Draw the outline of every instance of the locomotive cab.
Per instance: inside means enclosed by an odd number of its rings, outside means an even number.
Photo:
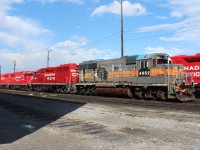
[[[151,68],[155,68],[159,66],[171,64],[172,62],[169,56],[170,55],[162,54],[156,54],[154,55],[142,55],[137,58],[137,67],[138,69]]]
[[[146,97],[149,95],[152,97],[152,93],[157,92],[156,97],[160,97],[158,98],[161,99],[165,100],[166,98],[171,99],[177,99],[181,101],[186,101],[193,100],[194,96],[193,91],[194,93],[192,75],[184,71],[184,66],[180,64],[172,64],[171,58],[166,54],[160,53],[156,53],[151,55],[146,55],[138,57],[137,62],[137,64],[139,72],[139,76],[142,77],[146,77],[144,78],[138,78],[139,82],[142,82],[145,78],[147,85],[145,85],[147,93],[145,93]]]

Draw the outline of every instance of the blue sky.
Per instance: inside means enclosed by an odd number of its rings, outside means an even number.
[[[0,0],[0,62],[2,73],[13,71],[14,63],[16,59],[16,71],[29,70],[33,70],[47,66],[47,52],[50,51],[50,66],[54,66],[66,63],[79,63],[86,60],[116,58],[121,56],[120,51],[120,0]],[[123,0],[124,26],[124,55],[146,54],[156,52],[165,52],[171,55],[176,55],[187,54],[185,55],[195,54],[200,52],[200,0]]]

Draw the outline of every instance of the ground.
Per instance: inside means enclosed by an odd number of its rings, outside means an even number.
[[[127,150],[144,149],[153,150],[157,149],[170,150],[174,149],[177,150],[200,150],[200,117],[199,112],[193,112],[181,110],[145,107],[130,105],[123,105],[107,103],[82,103],[47,101],[35,97],[31,98],[27,97],[9,96],[1,95],[0,101],[3,101],[0,106],[1,127],[0,132],[0,149],[3,150],[36,150],[55,150],[106,150]]]

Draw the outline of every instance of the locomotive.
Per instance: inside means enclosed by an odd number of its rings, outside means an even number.
[[[13,89],[20,89],[25,90],[29,88],[29,85],[31,85],[32,75],[32,71],[23,71],[21,72],[17,72],[2,74],[0,78],[0,88]]]
[[[102,60],[92,60],[83,62],[78,65],[73,63],[69,64],[64,64],[59,66],[53,67],[42,68],[35,71],[27,71],[2,74],[0,78],[0,88],[16,89],[40,91],[49,91],[63,93],[75,93],[85,95],[101,95],[134,97],[140,99],[144,98],[147,99],[157,99],[161,100],[172,99],[176,99],[180,101],[192,101],[195,99],[194,92],[192,74],[186,72],[183,65],[179,64],[173,64],[169,56],[164,53],[153,53],[155,54],[126,56],[121,58]]]
[[[193,76],[194,83],[195,95],[196,97],[200,97],[200,53],[198,53],[194,55],[182,55],[172,56],[171,58],[174,64],[175,63],[179,63],[184,65],[185,66],[184,69],[188,72],[190,72]]]
[[[86,61],[79,64],[79,71],[80,83],[76,83],[76,89],[79,94],[106,95],[111,95],[133,97],[140,99],[144,98],[151,99],[158,99],[162,100],[171,99],[177,99],[180,101],[191,101],[195,99],[193,85],[192,75],[184,70],[184,66],[180,64],[172,64],[169,55],[162,53],[153,53],[155,54],[144,55],[140,55],[126,56],[121,58],[105,60],[96,60]]]
[[[35,71],[30,71],[16,72],[4,74],[1,75],[0,82],[0,88],[15,89],[27,90],[42,91],[49,91],[63,93],[69,93],[75,91],[75,83],[79,82],[78,66],[79,65],[71,63],[73,64],[64,64],[59,66],[53,67],[42,68]]]
[[[196,90],[200,91],[200,53],[198,53],[194,55],[182,55],[172,56],[171,58],[173,63],[183,64],[184,66],[184,68],[187,72],[192,73],[193,77],[195,90]]]
[[[61,93],[73,93],[75,90],[75,83],[78,83],[79,81],[79,73],[78,75],[79,70],[78,65],[73,63],[69,64],[65,64],[58,66],[54,67],[50,67],[39,69],[38,70],[33,72],[33,78],[30,86],[32,90],[37,91],[49,91]]]

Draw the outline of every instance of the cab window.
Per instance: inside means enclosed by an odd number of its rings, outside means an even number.
[[[141,61],[140,69],[141,68],[148,68],[148,61]]]
[[[168,64],[168,61],[164,59],[157,59],[157,64]]]

